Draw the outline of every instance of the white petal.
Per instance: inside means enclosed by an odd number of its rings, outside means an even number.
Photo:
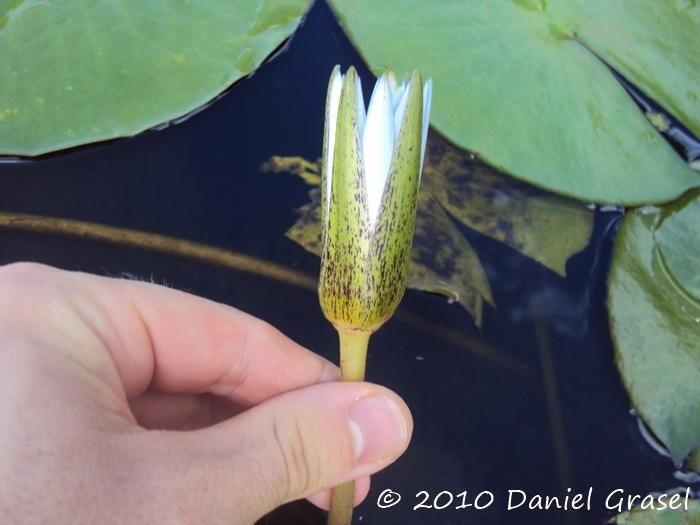
[[[356,91],[357,109],[358,127],[359,137],[361,138],[363,133],[366,117],[366,111],[364,103],[363,93],[359,73],[356,76]]]
[[[406,84],[402,83],[401,85],[397,86],[397,88],[393,90],[392,108],[395,113],[398,106],[406,90]]]
[[[400,133],[401,125],[404,115],[406,107],[410,87],[405,84],[402,84],[397,91],[397,94],[400,94],[400,99],[397,100],[396,95],[394,98],[395,104],[393,108],[394,116],[394,123],[396,136]]]
[[[337,71],[330,81],[331,84],[328,96],[329,98],[326,118],[328,119],[326,132],[327,150],[327,159],[325,169],[323,176],[326,185],[325,190],[325,194],[326,200],[325,204],[327,217],[331,194],[335,139],[337,128],[337,117],[344,76]]]
[[[376,84],[369,104],[362,143],[364,172],[370,222],[373,223],[378,214],[394,150],[395,137],[394,122],[392,108],[391,92],[388,79],[382,75]]]
[[[426,146],[430,118],[430,114],[432,95],[432,79],[428,79],[424,84],[423,91],[423,106],[421,146],[421,157],[420,164],[421,168],[420,172],[422,175],[422,169]]]
[[[397,77],[394,71],[390,69],[385,73],[385,74],[389,83],[389,85],[391,89],[392,95],[395,93],[399,86]]]

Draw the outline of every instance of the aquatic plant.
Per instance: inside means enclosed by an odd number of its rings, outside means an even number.
[[[344,381],[364,380],[367,348],[370,335],[392,316],[404,293],[413,237],[417,198],[428,128],[431,96],[431,81],[422,82],[420,74],[415,71],[409,81],[399,84],[392,72],[384,74],[377,81],[366,112],[364,104],[360,79],[353,67],[344,76],[337,65],[331,74],[326,103],[322,177],[322,258],[318,292],[322,311],[339,333],[341,377]],[[347,524],[351,520],[354,482],[333,489],[329,519],[331,525]]]

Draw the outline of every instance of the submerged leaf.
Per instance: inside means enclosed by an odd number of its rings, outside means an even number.
[[[416,228],[407,285],[412,288],[441,294],[462,304],[480,325],[484,300],[494,305],[487,278],[476,254],[449,215],[478,232],[505,243],[563,276],[568,257],[587,246],[592,228],[592,212],[578,202],[549,194],[516,181],[471,158],[467,153],[456,148],[435,133],[429,134],[416,220]],[[319,193],[315,187],[311,192],[312,202],[303,207],[298,221],[286,234],[313,254],[321,255]],[[260,169],[277,172],[284,171],[293,172],[312,186],[320,182],[318,165],[297,157],[272,157]]]
[[[452,223],[449,217],[437,200],[426,192],[421,192],[418,205],[411,266],[409,267],[408,282],[411,288],[439,294],[459,303],[472,315],[477,326],[481,326],[483,299],[494,305],[488,280],[477,255],[469,243]]]
[[[234,82],[252,71],[294,31],[310,0],[252,1],[233,0],[224,2],[209,0],[160,2],[137,0],[122,0],[118,2],[60,2],[17,0],[0,2],[0,154],[35,155],[90,142],[131,135],[188,113],[211,100]]]
[[[272,156],[269,160],[265,162],[260,166],[260,170],[264,172],[271,172],[276,173],[285,172],[297,175],[308,185],[320,185],[321,180],[320,165],[320,161],[312,162],[300,157],[290,157]]]
[[[321,196],[320,188],[314,188],[309,193],[311,198],[311,202],[306,204],[299,209],[300,217],[297,221],[286,233],[287,237],[296,242],[308,251],[320,257],[322,253],[321,234],[321,210],[320,206]]]
[[[700,135],[700,90],[696,79],[700,66],[700,7],[694,2],[663,2],[656,0],[622,0],[614,2],[568,1],[483,1],[444,0],[435,4],[418,0],[330,0],[341,24],[375,73],[389,66],[405,71],[416,67],[432,77],[435,85],[432,124],[457,145],[476,152],[480,158],[503,171],[542,187],[589,201],[624,204],[659,202],[672,199],[691,187],[700,185],[700,179],[653,128],[606,65],[607,61],[694,132]]]
[[[431,134],[427,156],[426,172],[431,174],[424,182],[427,190],[436,197],[447,211],[465,225],[481,233],[506,244],[563,276],[568,258],[585,248],[591,236],[593,212],[579,202],[551,194],[507,177],[481,162],[476,161],[460,150],[451,145],[437,134]]]
[[[697,261],[685,254],[697,252],[699,240],[696,233],[700,228],[700,194],[696,191],[665,208],[647,207],[630,212],[622,221],[615,247],[608,284],[608,311],[618,367],[636,409],[659,439],[666,445],[677,465],[700,443],[700,301],[691,295],[685,286],[692,286],[692,275],[698,271]],[[664,241],[660,248],[659,238]]]

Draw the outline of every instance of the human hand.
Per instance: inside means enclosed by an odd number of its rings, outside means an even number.
[[[406,448],[413,425],[408,408],[396,395],[382,387],[366,383],[328,382],[338,378],[338,370],[324,359],[297,345],[271,326],[233,308],[156,285],[69,272],[34,264],[15,264],[0,268],[0,512],[4,523],[102,523],[202,523],[249,524],[282,503],[304,497],[327,507],[328,488],[359,477],[356,503],[368,492],[368,476],[395,460]]]

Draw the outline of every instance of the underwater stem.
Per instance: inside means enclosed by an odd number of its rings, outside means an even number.
[[[341,381],[364,381],[366,360],[370,332],[348,331],[339,329]],[[328,521],[328,525],[350,525],[352,520],[353,502],[355,487],[355,482],[351,481],[333,488],[331,492],[331,500]]]

